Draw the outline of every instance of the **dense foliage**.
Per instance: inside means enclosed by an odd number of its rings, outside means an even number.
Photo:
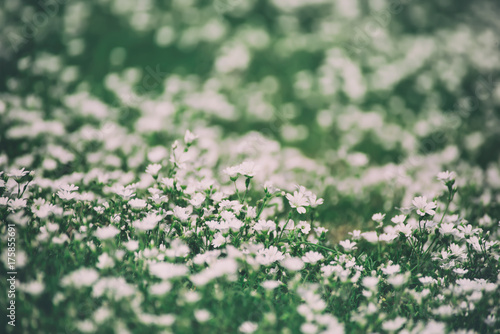
[[[438,1],[426,3],[400,0],[177,0],[9,1],[0,9],[0,250],[7,278],[15,271],[15,279],[0,282],[2,307],[16,300],[16,327],[6,324],[7,333],[237,333],[497,333],[499,326],[500,114],[498,4],[492,1]]]

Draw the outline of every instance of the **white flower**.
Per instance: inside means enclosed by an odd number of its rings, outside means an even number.
[[[309,206],[309,202],[308,199],[304,193],[296,191],[292,194],[294,195],[288,194],[286,196],[287,200],[288,198],[289,203],[292,208],[296,208],[298,213],[304,214],[306,211],[305,206]]]
[[[253,227],[253,229],[256,231],[272,231],[276,230],[276,224],[274,221],[270,220],[265,221],[267,220],[260,219]]]
[[[11,178],[17,179],[21,178],[29,173],[29,171],[25,171],[25,168],[21,168],[23,169],[12,169],[9,173],[5,174],[9,177],[13,177]]]
[[[456,176],[455,172],[444,171],[439,173],[438,172],[437,178],[438,180],[444,182],[442,183],[446,184],[455,180]]]
[[[165,185],[166,188],[173,188],[174,186],[174,179],[172,178],[162,178],[160,182],[164,185]]]
[[[280,264],[287,269],[291,271],[296,271],[300,270],[304,267],[304,263],[300,258],[294,257],[288,257],[281,261],[280,260]]]
[[[420,197],[415,197],[412,202],[416,209],[418,214],[421,216],[423,216],[426,214],[430,215],[434,215],[435,213],[434,209],[436,208],[436,203],[434,202],[427,202],[427,200],[426,196],[418,196]]]
[[[309,233],[311,229],[311,225],[305,221],[299,221],[299,223],[295,228],[300,231],[304,234],[308,234]]]
[[[324,233],[328,232],[328,229],[321,227],[315,227],[314,230],[317,235],[320,236]]]
[[[427,276],[419,278],[419,281],[424,285],[428,285],[437,283],[437,280],[431,277]]]
[[[265,280],[267,281],[263,281],[261,284],[262,287],[267,290],[272,290],[276,288],[282,284],[280,281],[272,280]]]
[[[369,231],[371,232],[365,232],[361,234],[364,239],[371,243],[375,243],[379,240],[377,232],[373,231]]]
[[[171,290],[172,286],[172,284],[168,281],[163,281],[163,282],[151,285],[149,288],[149,290],[152,295],[156,295],[160,296],[165,294]]]
[[[248,161],[246,161],[236,166],[224,168],[223,173],[227,174],[230,178],[234,179],[238,174],[240,174],[248,178],[252,178],[256,174],[257,170],[257,167],[254,162]]]
[[[79,287],[90,286],[99,278],[98,272],[94,269],[85,268],[81,268],[67,275],[63,278],[61,282],[62,286],[73,286],[79,288]]]
[[[152,176],[156,176],[162,167],[160,164],[149,164],[146,169],[146,173],[152,175]]]
[[[388,265],[387,267],[383,268],[381,268],[382,272],[387,275],[393,275],[399,272],[400,270],[400,265],[396,265],[398,264],[394,265]]]
[[[387,280],[387,282],[395,287],[399,287],[405,283],[406,279],[405,275],[399,274],[398,275],[390,276]]]
[[[280,189],[275,187],[274,186],[272,181],[266,181],[264,184],[264,188],[268,193],[272,194],[278,191],[280,191]]]
[[[222,233],[218,233],[216,234],[215,234],[213,239],[212,241],[212,245],[217,248],[230,241],[231,236],[225,237],[224,237]]]
[[[9,197],[0,197],[0,205],[5,206],[7,206],[9,201]]]
[[[459,268],[454,268],[453,270],[456,274],[461,276],[467,273],[468,271],[467,269]]]
[[[321,253],[313,251],[308,251],[308,252],[303,255],[305,256],[302,256],[302,260],[306,263],[311,263],[313,264],[323,259],[324,259],[324,257]]]
[[[401,224],[405,221],[406,217],[406,215],[397,215],[390,219],[392,220],[391,221],[395,224]]]
[[[350,235],[351,235],[353,240],[359,240],[361,237],[361,231],[359,230],[352,230],[354,231],[347,233]]]
[[[165,280],[177,277],[186,275],[188,273],[188,269],[185,265],[181,264],[176,264],[164,262],[157,263],[151,263],[149,266],[149,272],[153,275]]]
[[[242,163],[239,166],[239,173],[244,176],[250,178],[256,175],[257,168],[254,162],[247,161]]]
[[[256,255],[256,262],[262,265],[269,265],[275,262],[276,261],[280,261],[284,259],[284,256],[282,252],[280,252],[276,246],[271,246],[268,248],[264,248],[259,250]]]
[[[175,206],[173,210],[173,215],[182,221],[187,221],[190,217],[192,211],[191,208],[184,208],[177,206]]]
[[[399,317],[394,318],[396,319],[391,320],[387,320],[382,324],[382,328],[387,331],[396,331],[400,328],[405,324],[407,320],[405,318]]]
[[[223,173],[227,175],[231,178],[233,178],[237,176],[239,172],[239,166],[235,166],[231,167],[228,167],[223,170]]]
[[[206,197],[204,194],[200,193],[197,193],[193,196],[192,197],[190,201],[189,201],[191,205],[192,205],[195,207],[200,207],[203,203],[205,201]]]
[[[188,145],[192,143],[192,142],[198,138],[198,136],[194,134],[189,130],[186,130],[184,138],[184,142]]]
[[[132,199],[127,203],[134,209],[141,209],[145,207],[146,207],[147,203],[145,200],[139,199]]]
[[[114,265],[115,264],[113,258],[112,258],[107,254],[109,253],[102,253],[98,258],[98,262],[96,266],[97,268],[101,269],[112,268]]]
[[[376,277],[370,276],[366,276],[368,277],[364,277],[362,281],[363,286],[367,288],[368,289],[372,290],[376,289],[379,279]]]
[[[389,243],[390,243],[395,240],[398,236],[398,234],[394,233],[384,233],[380,235],[379,236],[379,241],[383,241]]]
[[[123,243],[127,249],[128,250],[132,252],[136,251],[139,247],[139,242],[136,240],[130,240],[124,243]]]
[[[318,333],[318,326],[312,323],[305,323],[301,325],[301,332],[305,334],[313,334]]]
[[[75,191],[79,189],[79,187],[74,185],[75,184],[62,184],[59,188],[64,191],[66,191],[70,192]]]
[[[44,290],[45,286],[42,282],[36,281],[31,281],[31,282],[20,284],[20,288],[23,292],[36,296],[40,295]]]
[[[114,237],[121,232],[120,231],[120,230],[116,228],[116,227],[112,225],[107,225],[109,226],[101,227],[97,228],[95,235],[98,239],[103,240],[109,239]]]
[[[356,244],[356,242],[352,242],[349,240],[343,240],[345,241],[340,241],[339,244],[343,247],[345,251],[349,252],[353,250],[357,249]]]
[[[255,332],[257,330],[258,326],[257,324],[249,321],[246,321],[239,326],[239,331],[246,334],[250,334]]]
[[[387,214],[377,213],[372,216],[372,220],[378,223],[381,223],[385,217],[386,215]]]
[[[137,220],[133,222],[133,227],[137,229],[142,231],[146,231],[154,229],[157,225],[163,218],[155,213],[154,212],[152,213],[148,213],[146,217],[145,217],[141,220]]]
[[[64,190],[61,190],[57,192],[57,194],[61,199],[66,200],[71,200],[77,197],[77,195],[79,194]]]
[[[27,199],[17,198],[16,199],[12,199],[8,200],[8,204],[10,212],[11,211],[15,211],[23,208],[26,207],[27,203]]]
[[[323,198],[319,198],[319,200],[315,194],[310,194],[312,195],[308,196],[308,200],[311,207],[314,208],[324,203],[324,199]]]
[[[443,235],[454,235],[459,231],[455,229],[455,225],[452,223],[442,223],[439,229],[439,232]]]
[[[121,185],[114,185],[111,190],[111,191],[124,198],[125,199],[127,199],[132,197],[136,194],[134,193],[135,189],[133,186],[129,186],[125,187]]]
[[[205,309],[201,309],[199,310],[195,310],[194,313],[195,318],[199,323],[203,323],[207,321],[212,317],[210,312]]]

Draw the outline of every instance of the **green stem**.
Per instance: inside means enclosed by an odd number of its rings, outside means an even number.
[[[333,253],[338,253],[337,250],[333,249],[320,245],[309,242],[300,242],[297,244],[304,244],[317,247]]]

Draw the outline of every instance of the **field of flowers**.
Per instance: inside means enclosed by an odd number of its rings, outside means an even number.
[[[50,0],[35,2],[11,0],[0,9],[0,225],[2,333],[322,333],[500,333],[500,46],[499,5],[491,0],[419,3],[409,0],[168,0]]]

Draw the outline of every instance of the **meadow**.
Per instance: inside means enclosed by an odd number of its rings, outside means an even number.
[[[500,36],[496,16],[500,9],[494,1],[417,3],[412,1],[282,0],[149,1],[143,0],[51,0],[43,2],[9,1],[0,11],[0,247],[2,267],[1,298],[4,333],[412,333],[498,333],[500,312],[500,148]]]

